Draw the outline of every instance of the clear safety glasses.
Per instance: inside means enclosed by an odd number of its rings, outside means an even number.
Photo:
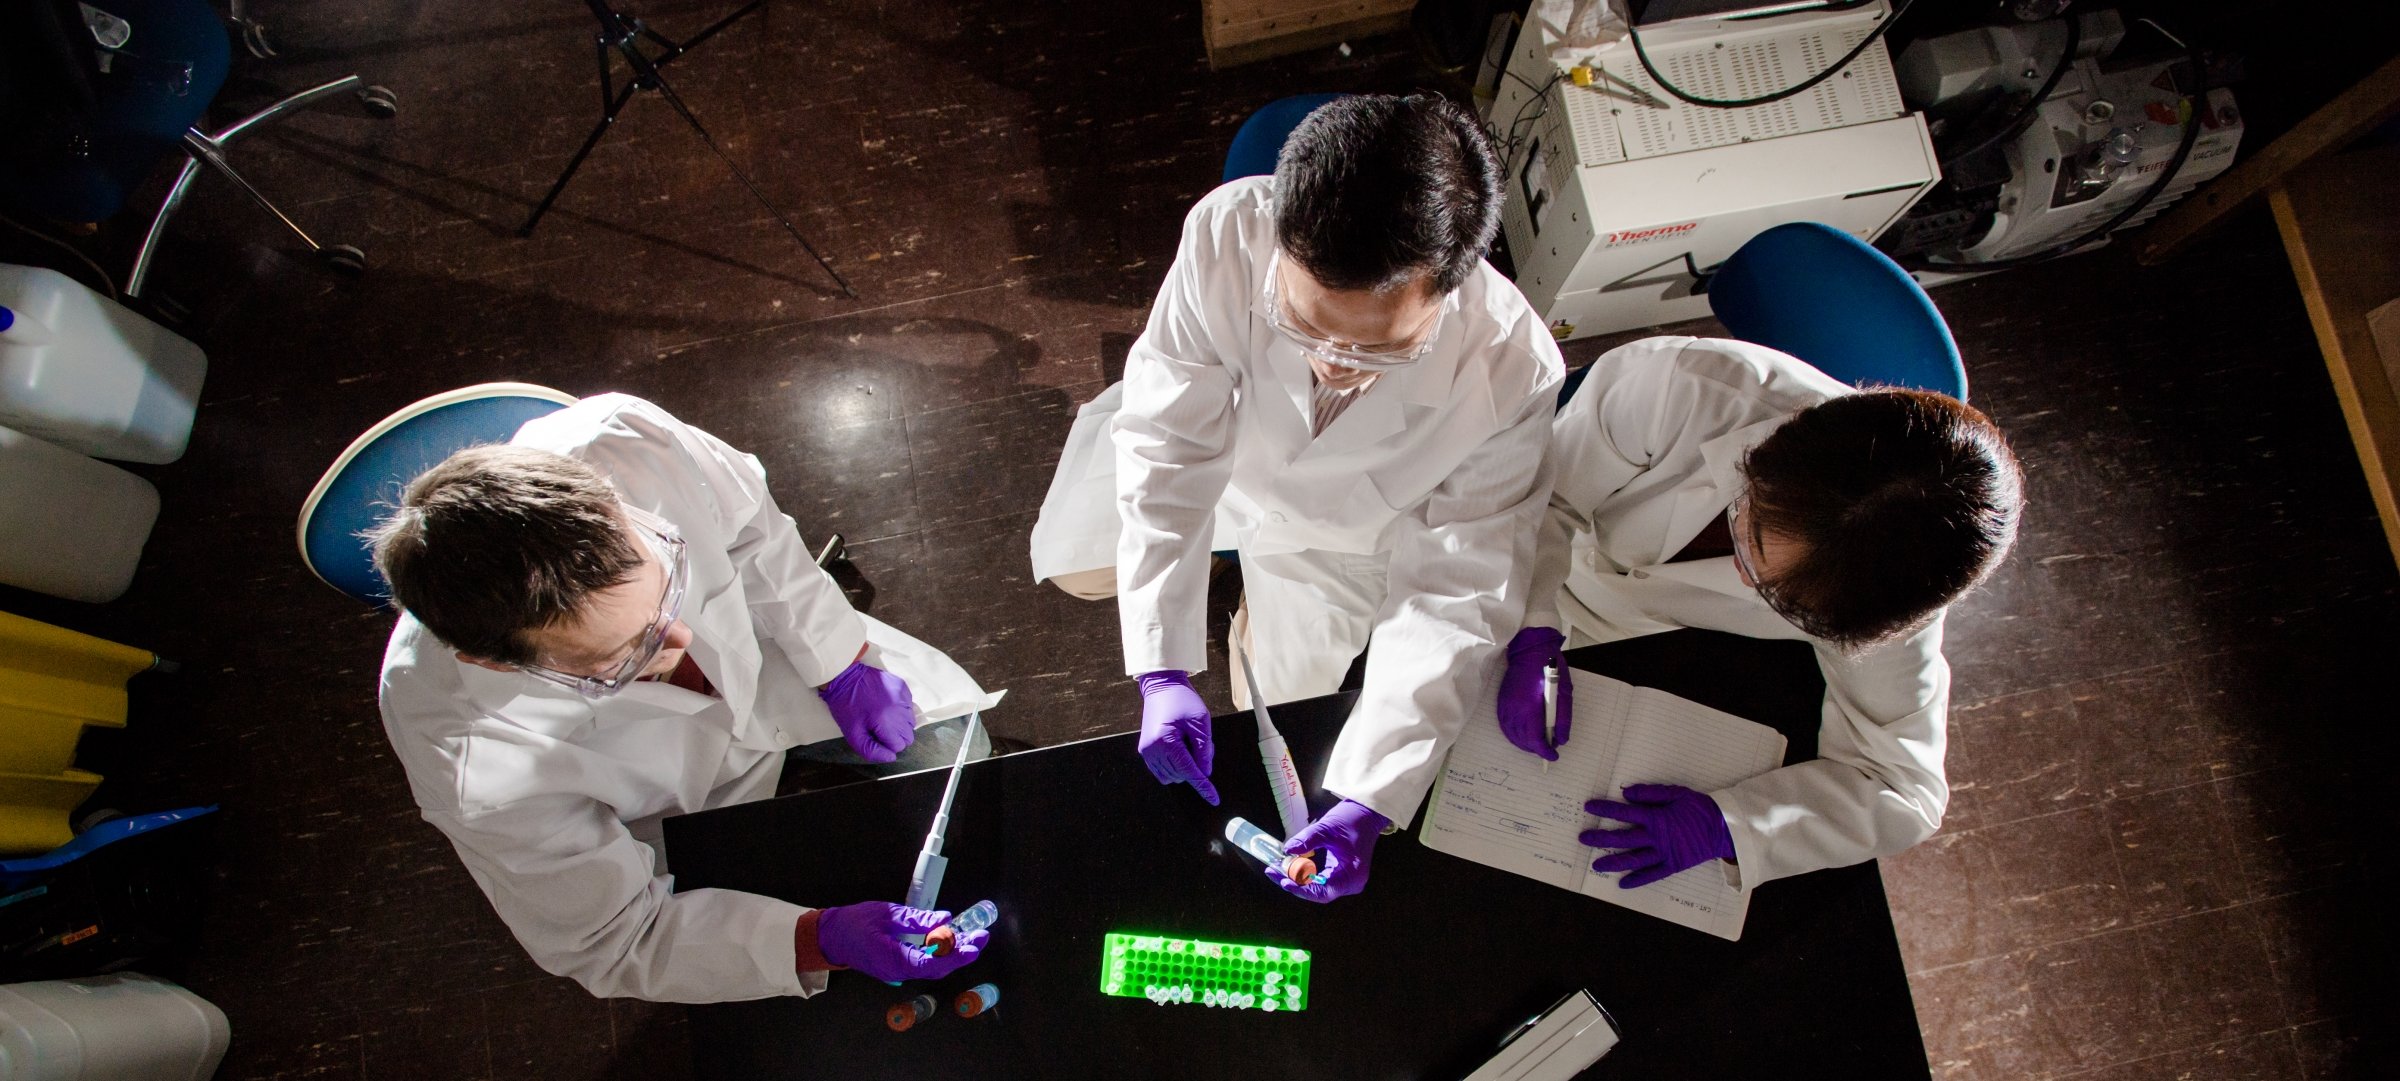
[[[1267,287],[1259,310],[1269,324],[1312,357],[1336,366],[1372,372],[1387,371],[1412,364],[1429,352],[1438,337],[1446,302],[1440,305],[1400,344],[1367,346],[1331,338],[1320,333],[1284,303],[1284,263],[1279,249],[1270,259]]]
[[[673,625],[678,621],[688,585],[688,559],[685,542],[673,526],[637,508],[625,508],[637,532],[667,570],[666,581],[656,617],[629,653],[620,661],[606,665],[601,673],[577,676],[534,664],[518,665],[519,670],[594,699],[612,696],[637,679],[660,653]]]
[[[1727,507],[1726,519],[1734,564],[1745,582],[1763,593],[1762,579],[1751,564],[1745,545],[1745,539],[1755,541],[1748,515],[1748,496],[1746,492]]]

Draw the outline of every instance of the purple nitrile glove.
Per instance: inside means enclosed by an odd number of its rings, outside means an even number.
[[[933,957],[900,940],[901,935],[922,935],[943,925],[952,917],[949,912],[920,910],[884,902],[866,902],[821,910],[818,915],[817,932],[819,949],[827,961],[887,982],[944,977],[977,958],[990,933],[985,929],[958,936],[955,949]]]
[[[856,660],[819,691],[849,747],[870,763],[890,763],[915,740],[915,716],[910,689],[901,678]]]
[[[1362,891],[1368,878],[1373,850],[1380,835],[1391,824],[1389,819],[1356,801],[1345,799],[1284,843],[1286,855],[1304,855],[1322,849],[1325,855],[1319,862],[1322,881],[1296,882],[1285,876],[1282,867],[1266,868],[1267,875],[1289,893],[1321,904]]]
[[[1559,630],[1545,627],[1526,627],[1515,634],[1507,648],[1507,662],[1497,698],[1497,712],[1502,733],[1518,748],[1553,762],[1559,757],[1554,747],[1568,741],[1571,715],[1571,682],[1567,677],[1562,648],[1566,638]],[[1557,664],[1559,676],[1556,693],[1555,740],[1545,735],[1544,687],[1546,666]]]
[[[1158,670],[1137,677],[1143,698],[1143,714],[1138,750],[1148,768],[1162,784],[1189,783],[1213,807],[1221,800],[1209,777],[1214,762],[1210,711],[1191,685],[1187,673],[1179,670]]]
[[[1586,813],[1631,824],[1629,829],[1587,829],[1580,834],[1581,844],[1597,848],[1623,850],[1594,860],[1593,870],[1603,872],[1630,872],[1620,880],[1620,888],[1638,888],[1713,859],[1732,859],[1735,850],[1720,808],[1709,795],[1679,785],[1637,784],[1624,788],[1627,803],[1596,799],[1586,803]]]

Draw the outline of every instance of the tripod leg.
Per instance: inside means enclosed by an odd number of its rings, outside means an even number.
[[[638,87],[637,82],[628,82],[618,93],[547,193],[526,221],[517,231],[518,237],[530,237],[541,219],[552,206],[592,150],[612,126],[615,119]]]
[[[757,202],[769,211],[782,227],[838,285],[846,297],[856,299],[857,293],[756,185],[747,174],[716,142],[668,83],[653,68],[645,75],[672,108],[690,125],[711,151],[723,161]]]
[[[750,2],[702,30],[695,36],[679,44],[667,43],[669,51],[658,58],[655,63],[662,65],[706,41],[737,21],[749,15],[762,6],[764,0],[750,0]]]

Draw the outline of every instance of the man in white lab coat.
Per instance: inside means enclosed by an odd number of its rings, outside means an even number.
[[[831,967],[854,967],[885,980],[939,976],[973,959],[983,939],[968,935],[957,952],[928,958],[899,939],[937,927],[940,915],[873,901],[823,910],[724,889],[675,892],[658,845],[664,817],[771,796],[786,752],[901,770],[949,763],[963,724],[916,729],[996,702],[941,652],[854,611],[772,500],[759,462],[639,398],[601,395],[525,424],[509,444],[465,449],[414,480],[375,536],[376,559],[402,609],[386,653],[379,696],[386,728],[425,819],[445,833],[503,920],[539,965],[600,995],[704,1003],[821,991]]]
[[[1662,336],[1605,353],[1556,418],[1551,450],[1556,479],[1538,547],[1526,628],[1513,639],[1499,694],[1500,727],[1517,746],[1548,759],[1572,733],[1571,695],[1562,695],[1555,741],[1542,731],[1541,671],[1567,648],[1690,626],[1812,644],[1827,685],[1817,757],[1709,793],[1667,784],[1630,784],[1621,800],[1594,800],[1586,810],[1619,825],[1585,831],[1584,843],[1606,851],[1592,865],[1631,889],[1712,860],[1739,887],[1900,851],[1932,835],[1949,796],[1943,766],[1950,672],[1941,652],[1945,608],[1996,568],[2012,542],[2023,502],[2020,470],[2002,434],[1984,415],[1945,395],[1898,389],[1855,391],[1796,359],[1760,345],[1724,340]]]
[[[1231,181],[1189,212],[1180,248],[1126,366],[1126,379],[1080,417],[1034,537],[1036,574],[1084,596],[1117,596],[1126,669],[1144,693],[1140,753],[1162,783],[1189,783],[1213,804],[1210,715],[1187,678],[1205,665],[1204,602],[1212,547],[1239,550],[1256,693],[1272,703],[1332,693],[1359,652],[1368,653],[1363,690],[1322,778],[1339,803],[1286,843],[1292,852],[1324,851],[1324,882],[1277,881],[1294,894],[1322,902],[1363,889],[1376,836],[1412,816],[1524,609],[1523,576],[1548,486],[1543,454],[1563,368],[1553,338],[1513,285],[1482,260],[1501,210],[1501,173],[1473,116],[1436,96],[1343,97],[1316,110],[1286,140],[1275,176]],[[1092,514],[1093,496],[1113,491],[1117,514]]]

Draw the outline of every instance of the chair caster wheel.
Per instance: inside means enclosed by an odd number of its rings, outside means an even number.
[[[362,274],[367,264],[366,254],[357,247],[345,244],[327,245],[318,252],[328,266],[347,277],[355,278]]]
[[[277,55],[262,25],[254,21],[243,20],[238,23],[241,40],[245,49],[255,58],[266,59]]]
[[[389,119],[397,115],[398,107],[396,94],[388,88],[379,85],[369,85],[356,92],[358,100],[369,114],[378,119]]]

